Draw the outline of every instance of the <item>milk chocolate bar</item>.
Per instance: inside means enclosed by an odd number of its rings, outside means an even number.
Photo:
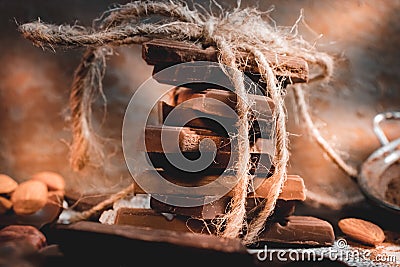
[[[145,193],[149,194],[168,195],[187,195],[188,193],[187,187],[192,187],[190,191],[190,196],[203,196],[208,194],[210,196],[216,196],[221,194],[221,192],[227,192],[225,196],[232,197],[235,193],[236,188],[234,183],[237,183],[237,177],[233,175],[211,175],[193,174],[190,176],[179,176],[163,171],[148,170],[138,175],[136,179],[140,179],[140,183],[148,189],[147,191],[143,190],[138,183],[134,179],[134,192],[137,194],[141,194]],[[304,201],[306,197],[305,192],[305,187],[303,179],[299,176],[295,175],[288,175],[281,192],[279,196],[279,200],[295,200]],[[256,188],[255,192],[249,187],[249,197],[260,198],[266,198],[271,187],[272,181],[265,177],[254,177],[252,180],[252,184]],[[162,186],[158,181],[163,178],[169,182],[186,188],[183,189],[177,187],[171,188]],[[206,194],[199,187],[203,186],[208,185]]]
[[[154,210],[150,209],[128,208],[120,208],[117,212],[116,218],[114,224],[119,225],[131,225],[139,227],[149,227],[155,229],[169,230],[183,232],[194,232],[199,233],[208,232],[207,227],[209,227],[205,222],[193,218],[189,218],[181,216],[176,216],[172,214],[163,214]]]
[[[147,152],[164,153],[191,152],[195,152],[200,151],[200,145],[202,151],[206,152],[209,151],[214,151],[215,145],[218,150],[225,151],[230,151],[230,140],[226,137],[220,136],[209,130],[184,127],[160,126],[147,126],[145,130],[145,143]],[[163,143],[162,140],[166,140]]]
[[[328,222],[314,217],[306,216],[289,216],[286,223],[282,224],[278,222],[267,224],[266,228],[258,237],[259,244],[268,243],[279,244],[298,245],[321,246],[328,246],[333,244],[335,237],[332,225]]]
[[[157,195],[157,198],[151,197],[150,202],[150,207],[158,212],[177,214],[199,219],[211,220],[224,215],[228,210],[231,199],[231,197],[221,197],[215,201],[215,196],[210,196],[198,197],[200,201],[204,201],[205,205],[190,207],[175,206],[165,203],[168,201],[174,200],[185,204],[189,204],[193,201],[194,197],[190,197],[174,195]],[[282,219],[294,213],[295,201],[290,201],[278,200],[274,215],[274,219]],[[263,206],[263,199],[247,198],[246,201],[247,218],[250,219],[257,215],[260,210]],[[213,202],[208,203],[209,201]]]
[[[205,61],[218,62],[218,52],[215,48],[211,46],[204,49],[201,47],[183,42],[168,40],[155,39],[142,44],[142,58],[150,65],[157,65],[161,64],[166,66],[178,63],[194,61]],[[274,70],[276,75],[279,76],[288,77],[293,82],[307,82],[309,73],[307,62],[302,59],[294,57],[272,53],[267,50],[262,50],[263,53]],[[244,58],[248,59],[246,63],[243,67],[243,70],[255,73],[259,72],[257,65],[252,55],[241,52],[237,52],[241,54],[236,58]]]
[[[235,92],[215,89],[208,89],[201,91],[196,91],[183,87],[176,88],[175,97],[175,106],[178,105],[187,106],[193,109],[206,113],[224,117],[232,116],[236,117],[236,112],[226,113],[226,108],[228,107],[233,110],[236,110],[237,100],[237,96]],[[248,105],[249,105],[252,111],[258,113],[260,119],[270,119],[275,106],[272,100],[268,97],[260,95],[250,94],[246,94],[249,101]]]

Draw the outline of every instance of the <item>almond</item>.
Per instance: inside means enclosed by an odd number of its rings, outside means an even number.
[[[11,193],[17,188],[18,184],[17,182],[10,177],[6,175],[2,174],[0,174],[0,194],[7,194]]]
[[[339,221],[338,225],[342,232],[351,238],[362,243],[373,245],[377,245],[383,242],[385,238],[385,235],[383,231],[380,227],[376,225],[371,222],[360,219],[352,218],[346,218]]]
[[[0,196],[0,215],[5,213],[9,210],[10,210],[12,206],[12,202],[6,198]]]
[[[49,191],[60,191],[58,190],[64,191],[65,187],[65,181],[63,177],[59,174],[54,172],[44,171],[46,172],[40,172],[35,174],[30,178],[33,180],[41,181],[47,185]]]
[[[30,180],[20,184],[16,189],[12,195],[11,199],[13,207],[15,213],[21,215],[25,215],[34,213],[44,207],[47,201],[48,197],[48,192],[47,187],[45,183],[38,181]]]

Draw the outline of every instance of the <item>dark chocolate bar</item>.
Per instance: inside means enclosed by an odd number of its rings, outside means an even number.
[[[205,152],[209,151],[213,152],[215,147],[221,151],[230,151],[230,141],[228,137],[219,136],[215,133],[209,130],[184,127],[160,126],[147,126],[145,130],[145,143],[147,152],[156,153],[166,153],[189,152],[196,152],[201,150]],[[163,143],[162,140],[166,140]]]
[[[190,190],[190,196],[205,196],[205,194],[197,188],[208,184],[207,193],[210,196],[220,195],[221,191],[226,191],[226,196],[232,197],[237,189],[236,189],[234,185],[237,181],[237,177],[233,175],[224,175],[221,177],[218,175],[211,175],[193,174],[190,176],[179,176],[163,171],[148,170],[138,175],[136,179],[140,179],[140,184],[144,183],[145,187],[150,190],[144,191],[134,179],[134,192],[137,194],[141,194],[176,195],[188,195],[187,187],[193,187],[193,190]],[[304,201],[306,197],[305,192],[306,192],[304,182],[300,176],[294,175],[288,175],[281,192],[279,196],[279,200],[295,200]],[[249,197],[260,198],[266,198],[271,187],[271,180],[265,177],[252,177],[252,183],[256,188],[255,192],[249,187]],[[174,184],[185,187],[183,190],[178,187],[171,188],[161,186],[163,185],[157,181],[162,178]]]
[[[150,65],[157,65],[159,64],[168,65],[185,62],[198,61],[205,61],[218,62],[218,52],[215,48],[211,46],[204,49],[196,45],[177,41],[156,39],[145,43],[142,46],[142,58]],[[277,76],[287,77],[294,82],[307,82],[308,78],[308,65],[305,60],[298,58],[289,56],[276,54],[264,49],[263,54],[267,59]],[[242,52],[238,52],[240,54],[238,58],[247,58],[246,64],[242,70],[254,73],[260,72],[254,59],[250,54],[246,54]]]
[[[205,113],[212,114],[217,116],[226,117],[232,116],[233,113],[236,118],[236,112],[226,114],[226,106],[235,111],[237,104],[237,96],[235,92],[215,89],[208,89],[201,91],[196,91],[183,87],[176,88],[175,97],[175,105],[182,105],[186,107],[186,102],[188,107]],[[275,105],[271,99],[265,96],[252,94],[247,94],[251,111],[258,113],[260,119],[270,119],[274,109]]]
[[[220,174],[227,170],[234,170],[234,165],[238,160],[239,156],[237,152],[217,151],[217,153],[209,152],[183,152],[182,155],[187,159],[193,161],[197,159],[201,156],[203,156],[208,159],[212,159],[209,165],[204,170],[196,172],[188,172],[174,166],[168,159],[172,159],[174,163],[177,162],[181,156],[179,153],[169,153],[167,156],[166,153],[161,153],[147,152],[149,163],[153,165],[154,168],[161,168],[169,172],[177,173],[181,175],[191,175],[192,173],[208,175],[211,174]],[[251,153],[251,161],[252,167],[249,172],[253,175],[257,169],[257,175],[267,175],[272,173],[274,169],[270,160],[270,156],[266,153],[265,154],[255,153]]]
[[[154,198],[154,193],[150,200],[150,207],[158,212],[162,212],[182,215],[198,219],[206,219],[204,220],[214,219],[221,216],[226,213],[230,198],[224,197],[214,200],[217,198],[213,196],[192,197],[173,195],[157,195],[157,198]],[[182,207],[170,205],[165,203],[174,199],[174,201],[178,201],[186,204],[190,204],[190,202],[197,201],[193,199],[198,197],[198,200],[206,204],[201,206],[187,207]],[[206,203],[210,201],[213,202]]]

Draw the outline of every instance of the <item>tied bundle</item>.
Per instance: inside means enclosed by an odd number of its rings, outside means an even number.
[[[214,45],[219,51],[219,62],[235,70],[230,76],[238,96],[237,108],[239,117],[238,126],[238,136],[239,160],[235,167],[238,178],[238,191],[232,199],[230,209],[222,220],[223,228],[220,232],[221,236],[230,238],[243,237],[244,242],[248,244],[255,241],[258,234],[263,228],[268,218],[272,213],[286,177],[286,168],[289,156],[283,88],[277,80],[273,69],[263,53],[265,51],[298,57],[320,67],[322,71],[311,80],[329,79],[333,70],[333,60],[329,55],[316,51],[315,47],[297,35],[297,27],[302,18],[302,14],[293,27],[285,27],[279,28],[264,19],[270,11],[262,12],[254,8],[240,8],[240,1],[235,9],[225,10],[216,2],[212,2],[216,8],[216,12],[208,11],[196,4],[191,8],[183,2],[169,1],[170,2],[138,1],[115,7],[107,11],[97,20],[91,28],[74,25],[49,25],[39,21],[21,25],[20,30],[25,37],[40,47],[53,49],[58,46],[67,47],[88,47],[75,73],[70,98],[70,105],[72,116],[73,143],[71,149],[71,165],[74,170],[81,170],[89,161],[89,154],[102,155],[99,137],[93,131],[91,124],[91,106],[94,96],[99,94],[103,95],[101,82],[105,72],[107,56],[112,54],[112,49],[119,45],[140,44],[154,38],[163,38],[200,43],[204,46]],[[262,78],[267,85],[267,91],[275,104],[274,118],[275,124],[275,154],[273,160],[275,170],[272,179],[272,186],[263,210],[246,226],[245,200],[250,179],[250,148],[248,135],[249,123],[249,109],[246,89],[244,83],[243,69],[246,64],[245,54],[254,57]],[[317,141],[340,166],[348,167],[334,152],[314,127],[308,113],[301,87],[296,86],[295,95],[308,128]],[[132,191],[130,186],[107,202],[114,201]],[[78,217],[83,219],[92,214],[92,210]],[[345,171],[354,175],[354,170],[350,169]],[[94,208],[101,209],[101,204]]]

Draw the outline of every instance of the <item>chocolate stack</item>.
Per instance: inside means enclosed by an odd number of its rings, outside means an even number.
[[[158,82],[177,86],[169,93],[168,98],[159,102],[158,109],[161,126],[147,126],[145,132],[145,147],[148,158],[155,169],[141,174],[140,180],[151,181],[162,178],[180,187],[166,187],[154,184],[144,190],[135,183],[135,194],[151,194],[150,209],[140,209],[122,208],[118,210],[115,224],[126,224],[168,230],[211,234],[215,233],[214,222],[224,215],[229,208],[230,202],[237,189],[235,185],[237,181],[233,165],[238,160],[237,147],[233,142],[237,124],[237,116],[235,112],[237,101],[236,94],[217,83],[198,82],[198,78],[191,75],[196,73],[192,68],[184,65],[176,66],[177,63],[202,61],[217,62],[218,54],[214,47],[203,48],[190,44],[167,40],[154,40],[143,44],[143,57],[147,63],[154,66],[153,76]],[[313,217],[293,216],[296,203],[305,200],[305,189],[303,179],[296,175],[289,175],[278,200],[274,214],[259,237],[260,244],[265,242],[270,243],[306,245],[329,245],[333,243],[334,237],[332,226],[327,222]],[[251,182],[254,187],[249,189],[246,205],[248,221],[255,217],[262,207],[271,186],[270,177],[274,170],[270,160],[273,150],[271,135],[272,121],[270,116],[274,106],[271,100],[263,90],[248,94],[253,109],[250,114],[256,118],[249,129],[252,167],[251,172],[255,175]],[[307,63],[299,59],[286,56],[277,57],[266,53],[267,58],[274,63],[274,69],[279,82],[307,82],[308,69]],[[187,170],[172,163],[187,160],[201,164],[208,161],[200,160],[208,157],[212,159],[205,168]],[[265,87],[257,73],[254,61],[250,58],[244,71],[248,72],[251,82]],[[209,69],[202,76],[218,77]],[[196,190],[206,185],[207,190]],[[168,71],[169,66],[175,66],[172,71]],[[228,106],[233,112],[227,111]],[[192,186],[193,190],[186,190]],[[186,203],[179,205],[173,203]]]

